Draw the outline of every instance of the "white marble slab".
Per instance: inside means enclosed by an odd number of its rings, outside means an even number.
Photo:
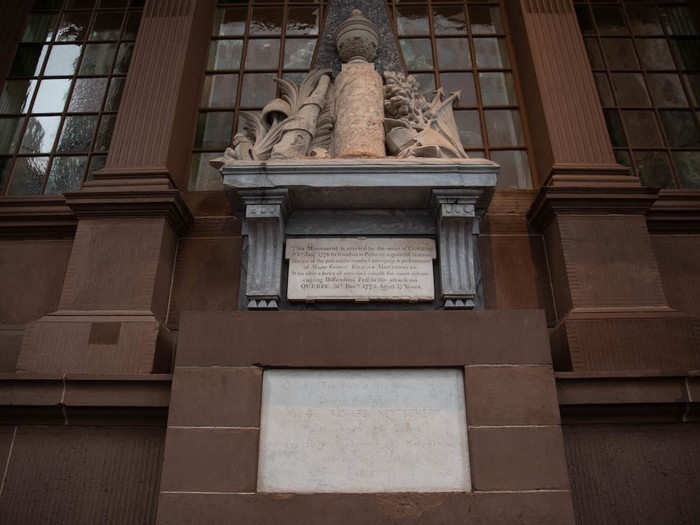
[[[433,260],[436,256],[435,240],[423,238],[287,238],[285,257],[289,260],[288,287],[287,296],[289,301],[343,300],[358,301],[433,301],[434,294]]]
[[[258,479],[258,491],[307,493],[334,492],[357,493],[386,492],[438,492],[471,490],[468,455],[463,373],[461,369],[364,369],[360,370],[279,369],[264,371]]]

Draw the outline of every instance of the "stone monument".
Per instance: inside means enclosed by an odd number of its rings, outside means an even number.
[[[336,31],[336,48],[343,66],[333,82],[331,69],[315,69],[300,84],[278,79],[281,97],[270,101],[260,113],[241,112],[241,129],[223,156],[210,162],[219,169],[234,201],[244,209],[244,299],[242,307],[253,309],[283,309],[338,306],[357,307],[370,303],[443,308],[474,308],[480,305],[480,283],[477,242],[479,216],[486,210],[496,183],[498,165],[485,159],[469,159],[461,143],[452,108],[460,92],[445,95],[440,88],[429,102],[421,95],[416,79],[400,71],[383,71],[383,80],[374,65],[380,39],[377,27],[356,8]],[[440,275],[436,280],[432,263],[436,257]]]

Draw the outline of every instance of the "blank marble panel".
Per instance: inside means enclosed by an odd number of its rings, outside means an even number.
[[[309,493],[333,492],[356,493],[387,492],[446,492],[471,490],[467,442],[463,371],[459,369],[273,369],[264,372],[263,381],[258,487],[258,492],[286,492]]]

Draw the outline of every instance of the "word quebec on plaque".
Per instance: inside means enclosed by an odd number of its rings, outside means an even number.
[[[286,240],[286,257],[289,261],[288,288],[288,301],[314,301],[318,300],[339,301],[433,301],[434,295],[433,260],[436,256],[435,240],[422,238],[292,238]]]

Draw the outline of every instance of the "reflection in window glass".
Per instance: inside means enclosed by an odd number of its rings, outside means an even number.
[[[700,63],[700,50],[697,25],[689,10],[687,1],[665,1],[659,0],[604,2],[589,0],[575,0],[579,23],[586,35],[586,46],[605,114],[611,140],[618,163],[628,166],[649,187],[699,187],[700,123],[700,87],[698,83]],[[591,9],[603,17],[590,26],[585,12]],[[607,37],[612,33],[623,36],[617,38]],[[599,46],[603,49],[603,57],[598,50]]]
[[[78,189],[88,174],[104,167],[118,108],[143,6],[140,0],[64,0],[44,0],[33,2],[35,11],[29,13],[9,74],[0,96],[0,195],[45,194],[60,193]]]

